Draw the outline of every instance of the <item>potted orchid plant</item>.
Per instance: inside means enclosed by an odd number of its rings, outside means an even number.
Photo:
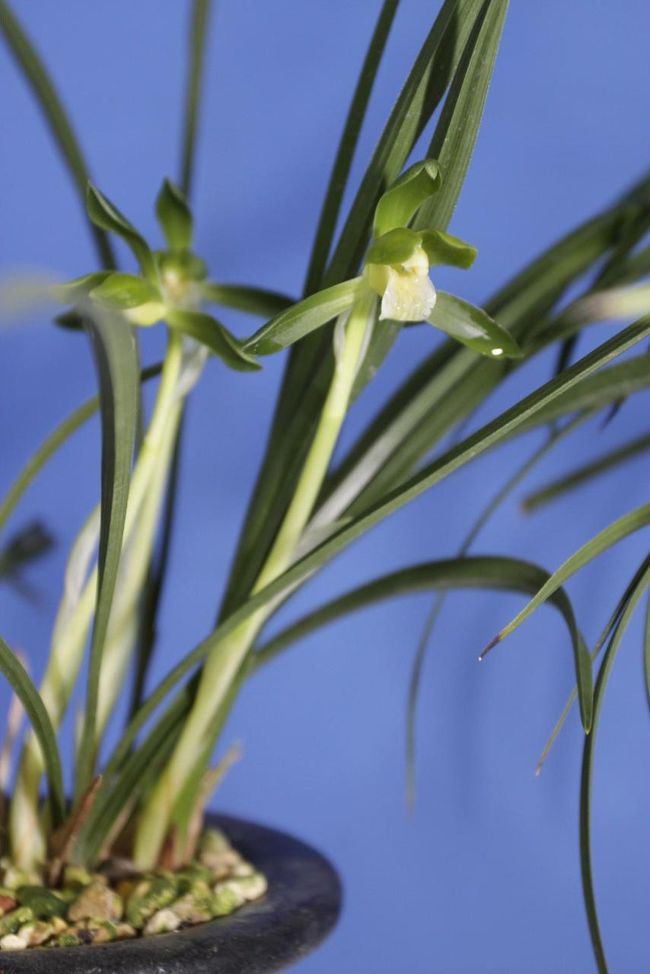
[[[650,254],[637,246],[650,227],[650,181],[645,181],[537,258],[480,308],[436,286],[438,266],[471,270],[477,249],[448,229],[472,156],[505,19],[508,0],[445,0],[407,76],[346,213],[343,203],[359,132],[399,2],[384,0],[361,68],[317,227],[301,296],[216,280],[195,247],[191,189],[210,1],[193,1],[180,172],[152,191],[160,236],[148,241],[91,176],[54,83],[8,4],[0,0],[0,29],[33,92],[77,188],[97,255],[84,276],[32,292],[51,304],[54,324],[91,343],[99,393],[58,424],[15,478],[0,505],[0,531],[19,513],[19,501],[58,450],[98,411],[101,419],[100,501],[83,522],[68,559],[48,660],[38,686],[13,648],[0,640],[0,668],[15,692],[5,753],[17,752],[13,776],[5,759],[0,886],[0,947],[11,959],[3,969],[118,970],[272,970],[301,954],[330,928],[339,906],[336,876],[314,851],[231,820],[218,829],[205,810],[234,755],[220,750],[220,735],[234,701],[256,671],[312,630],[379,600],[412,591],[482,588],[523,592],[531,599],[495,643],[549,600],[566,621],[584,737],[582,862],[587,910],[599,970],[606,971],[593,891],[589,847],[589,792],[595,728],[611,664],[631,613],[650,581],[646,562],[630,583],[591,655],[561,585],[586,562],[650,520],[646,507],[607,528],[553,574],[516,558],[470,556],[467,549],[487,517],[553,445],[584,421],[650,382],[643,355],[612,362],[650,336],[650,321],[643,316],[572,364],[579,332],[598,319],[644,314]],[[181,647],[177,663],[156,686],[149,677],[171,537],[186,406],[195,388],[226,368],[239,373],[242,390],[276,354],[288,360],[268,440],[214,627],[196,647]],[[381,521],[476,457],[534,428],[548,428],[548,441],[489,502],[456,558],[428,561],[372,579],[268,637],[265,630],[280,608],[338,554]],[[344,451],[335,455],[344,424],[406,328],[429,328],[431,350]],[[552,345],[559,349],[556,375],[468,437],[463,424],[513,370]],[[9,578],[49,544],[43,526],[17,526],[2,550],[2,573]],[[530,500],[536,506],[644,447],[631,444]],[[74,754],[62,754],[57,734],[81,687],[83,703]],[[260,319],[250,334],[235,334],[219,320],[222,308],[244,310]],[[142,364],[140,342],[143,328],[165,332],[163,360]],[[105,737],[118,702],[128,692],[132,704],[118,744],[108,750]],[[285,859],[294,857],[303,869],[292,889]],[[115,241],[127,246],[128,265],[117,268]],[[150,383],[156,388],[152,410],[144,409],[142,391]],[[20,707],[32,724],[23,739],[17,730]],[[206,967],[216,943],[224,959],[220,968]],[[602,648],[606,650],[594,689],[592,667]],[[417,696],[420,654],[412,683],[411,718]],[[270,908],[282,937],[263,924]],[[299,919],[307,909],[317,916],[310,929]],[[231,946],[244,928],[246,950]],[[64,766],[73,785],[66,793]]]

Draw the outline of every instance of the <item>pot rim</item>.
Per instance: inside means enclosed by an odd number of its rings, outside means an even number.
[[[339,877],[327,859],[311,846],[283,832],[238,818],[224,815],[208,815],[207,825],[222,828],[237,849],[267,876],[269,887],[264,897],[242,907],[229,916],[171,933],[104,944],[66,948],[35,948],[14,952],[0,952],[0,974],[168,974],[270,974],[300,960],[314,949],[334,927],[341,909],[342,893]]]

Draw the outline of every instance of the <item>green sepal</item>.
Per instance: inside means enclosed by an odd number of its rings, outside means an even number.
[[[404,227],[391,230],[374,240],[369,249],[366,256],[366,264],[399,265],[409,260],[421,245],[420,234]]]
[[[478,253],[477,249],[459,238],[440,230],[420,231],[419,236],[430,265],[445,265],[467,270],[473,265]]]
[[[88,274],[59,285],[54,285],[51,290],[54,298],[68,304],[74,304],[87,297],[90,291],[99,286],[109,277],[111,272],[107,271],[101,271]]]
[[[363,286],[363,279],[359,277],[339,283],[309,296],[278,314],[243,342],[246,350],[256,355],[267,355],[276,353],[293,344],[344,313],[351,307]]]
[[[127,244],[136,258],[145,277],[154,282],[157,276],[154,258],[146,241],[120,212],[93,184],[88,183],[86,197],[86,206],[89,219],[97,226],[122,238]]]
[[[90,299],[108,309],[123,312],[130,322],[136,325],[149,326],[161,320],[165,316],[166,307],[159,288],[140,277],[114,272],[107,277],[103,283],[90,292]]]
[[[407,226],[421,205],[440,188],[441,176],[438,164],[433,160],[426,160],[412,165],[383,195],[376,206],[373,228],[375,236],[380,236],[396,228]]]
[[[430,323],[458,341],[483,355],[493,358],[507,357],[512,358],[521,357],[522,353],[514,338],[481,309],[445,292],[438,291],[435,305],[428,319]]]
[[[169,248],[174,251],[186,251],[192,246],[193,227],[192,216],[184,194],[169,179],[165,179],[156,200],[156,214]]]
[[[90,295],[91,299],[109,308],[120,310],[130,309],[149,302],[162,300],[159,289],[141,277],[126,274],[118,272],[114,272],[106,276],[105,280],[91,290]]]
[[[240,371],[258,371],[261,367],[254,357],[243,349],[240,343],[226,328],[210,315],[200,312],[180,310],[167,311],[166,320],[169,326],[194,339],[205,346],[231,368]]]

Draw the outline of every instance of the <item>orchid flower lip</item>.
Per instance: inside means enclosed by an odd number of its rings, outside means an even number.
[[[409,259],[398,265],[386,265],[386,273],[387,279],[381,302],[380,320],[419,321],[427,319],[434,307],[436,300],[436,291],[429,278],[429,261],[422,247],[418,247]]]

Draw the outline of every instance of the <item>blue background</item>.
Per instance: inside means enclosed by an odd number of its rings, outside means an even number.
[[[410,664],[430,599],[422,595],[389,604],[313,636],[250,683],[234,713],[225,740],[243,739],[246,755],[219,793],[218,806],[295,832],[322,847],[340,867],[347,902],[339,928],[324,947],[300,966],[305,973],[358,971],[462,974],[593,970],[580,892],[577,843],[577,802],[581,737],[575,713],[539,781],[532,776],[536,758],[572,683],[567,635],[552,610],[540,611],[480,668],[477,651],[522,603],[517,597],[455,594],[450,597],[426,668],[419,721],[419,799],[410,817],[404,803],[404,713]],[[571,0],[513,3],[474,161],[451,228],[480,247],[477,268],[452,284],[464,296],[479,302],[538,251],[639,178],[650,157],[647,41],[650,11],[644,0]],[[335,145],[378,2],[243,0],[220,3],[212,26],[196,187],[198,246],[217,278],[298,291]],[[133,2],[51,4],[32,0],[19,10],[60,85],[101,188],[149,235],[155,234],[151,205],[162,176],[176,172],[187,3]],[[260,454],[282,368],[273,359],[260,377],[234,376],[213,362],[193,399],[177,532],[157,663],[158,673],[208,631]],[[627,638],[608,693],[597,755],[594,836],[596,880],[612,971],[631,973],[648,969],[647,918],[650,869],[647,705],[642,691],[639,620]],[[76,198],[25,86],[3,50],[0,63],[1,270],[47,269],[64,278],[91,270],[94,259]],[[292,612],[387,568],[453,554],[474,513],[537,441],[533,435],[477,462],[392,519],[339,560],[296,602]],[[85,344],[38,319],[1,334],[2,489],[55,422],[94,390],[94,376]],[[2,636],[26,651],[37,674],[44,661],[66,550],[98,490],[96,427],[81,432],[28,494],[13,525],[44,516],[57,532],[58,549],[27,576],[42,595],[37,611],[6,588],[0,594]],[[551,569],[607,522],[647,500],[647,460],[641,459],[539,515],[523,518],[514,501],[486,529],[474,550],[528,557]],[[408,0],[400,13],[363,136],[356,177],[434,13],[435,3]],[[592,640],[647,549],[643,533],[614,550],[570,585],[585,633]],[[558,448],[530,485],[645,428],[646,397],[629,404],[604,432],[595,423]],[[436,338],[418,328],[405,335],[346,431],[345,440]],[[477,424],[549,375],[550,356],[519,372],[481,411]],[[147,354],[154,357],[161,341],[147,338]],[[247,330],[251,323],[233,315],[232,327]]]

